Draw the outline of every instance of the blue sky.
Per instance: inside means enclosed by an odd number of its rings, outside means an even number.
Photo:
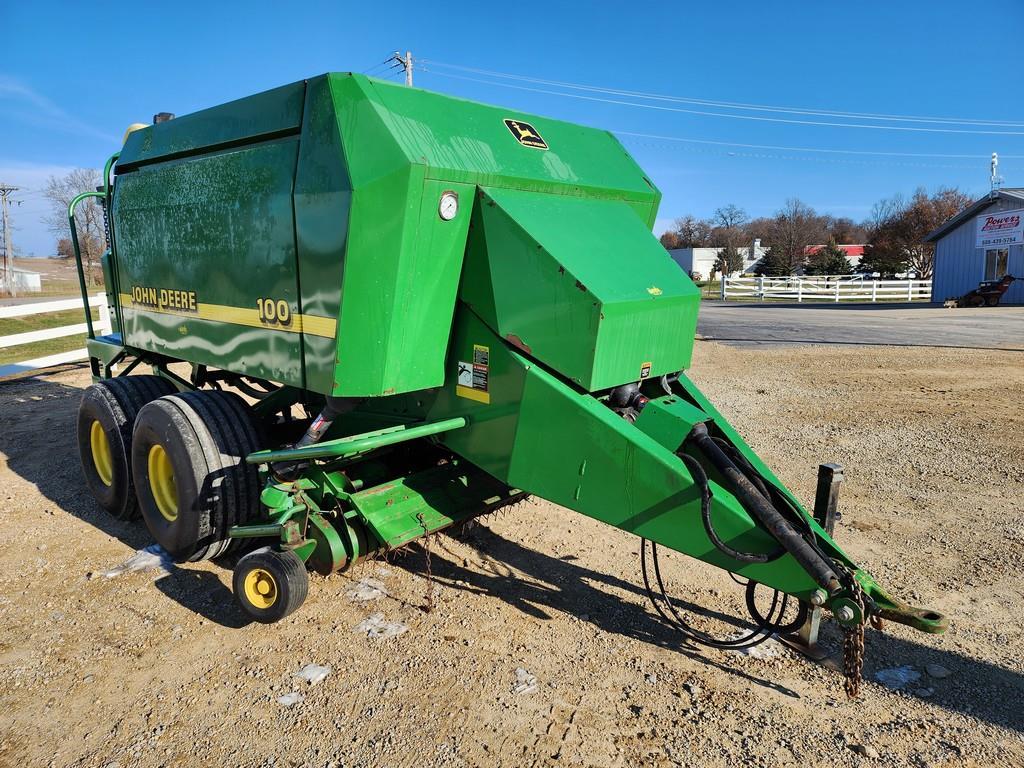
[[[117,148],[126,125],[165,110],[179,115],[325,71],[365,71],[401,48],[424,60],[416,86],[620,131],[621,139],[665,193],[657,232],[681,214],[708,215],[718,206],[732,201],[754,215],[769,215],[794,195],[820,210],[861,219],[880,197],[946,184],[979,194],[988,190],[988,155],[998,150],[1007,185],[1024,185],[1024,106],[1011,60],[1024,30],[1024,1],[1009,0],[987,7],[948,2],[516,3],[354,3],[100,2],[0,3],[0,26],[10,44],[0,66],[0,180],[24,187],[14,214],[16,248],[39,254],[52,252],[53,238],[38,221],[43,205],[39,191],[48,175],[76,167],[98,167]],[[609,90],[639,91],[676,97],[814,110],[1011,122],[1018,126],[883,121],[722,108],[612,94]],[[921,131],[826,126],[700,115],[692,111],[786,120],[928,128]],[[445,64],[601,88],[605,91],[587,91],[475,73]],[[882,155],[807,152],[789,148],[898,153]],[[964,158],[908,157],[904,155],[968,155]],[[691,141],[635,137],[625,131]]]

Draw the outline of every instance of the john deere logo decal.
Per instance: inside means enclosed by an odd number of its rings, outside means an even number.
[[[531,124],[525,122],[512,119],[505,119],[504,123],[519,143],[525,146],[544,150],[548,150],[548,145]]]

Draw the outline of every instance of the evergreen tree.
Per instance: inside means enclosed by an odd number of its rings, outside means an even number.
[[[757,276],[768,277],[777,277],[790,275],[790,268],[789,259],[776,249],[772,247],[768,249],[759,261],[754,271]]]
[[[728,276],[734,273],[742,271],[744,264],[743,254],[736,247],[726,246],[718,251],[715,265],[715,269],[724,276]]]
[[[836,243],[834,239],[830,239],[828,244],[820,248],[809,257],[804,272],[809,275],[842,275],[851,274],[853,270],[845,253]]]

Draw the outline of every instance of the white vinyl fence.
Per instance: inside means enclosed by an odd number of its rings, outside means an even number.
[[[780,299],[800,302],[813,300],[838,302],[845,301],[870,302],[905,302],[931,299],[932,280],[879,280],[859,275],[837,276],[733,277],[722,278],[720,295],[722,299],[746,299],[751,300]]]
[[[0,366],[0,378],[17,374],[78,361],[87,358],[87,353],[83,343],[83,347],[70,351],[26,360],[21,362]],[[76,335],[84,337],[87,332],[87,326],[85,322],[54,328],[0,336],[0,349],[23,345],[46,340]],[[83,308],[82,299],[77,298],[62,300],[0,307],[0,319],[18,318],[38,314],[45,314]],[[97,294],[89,298],[90,307],[99,307],[99,318],[94,324],[94,329],[97,335],[108,334],[111,329],[109,311],[104,294]]]

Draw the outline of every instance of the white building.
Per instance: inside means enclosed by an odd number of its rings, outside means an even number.
[[[15,292],[22,293],[28,293],[39,292],[42,290],[41,281],[41,273],[15,267],[11,269]],[[2,268],[0,268],[0,287],[6,284],[4,277]]]
[[[1008,274],[1017,278],[1003,297],[1002,304],[1024,304],[1024,188],[1002,188],[993,191],[953,217],[924,239],[935,244],[932,297],[935,302],[962,295],[977,288],[981,281],[998,281]]]
[[[710,280],[713,272],[717,273],[716,265],[722,246],[718,247],[703,247],[672,249],[668,251],[673,259],[686,273],[691,275],[695,273],[703,280]],[[752,272],[757,264],[767,251],[767,248],[761,246],[761,239],[755,239],[751,244],[740,248],[744,258],[743,267],[737,274]]]

